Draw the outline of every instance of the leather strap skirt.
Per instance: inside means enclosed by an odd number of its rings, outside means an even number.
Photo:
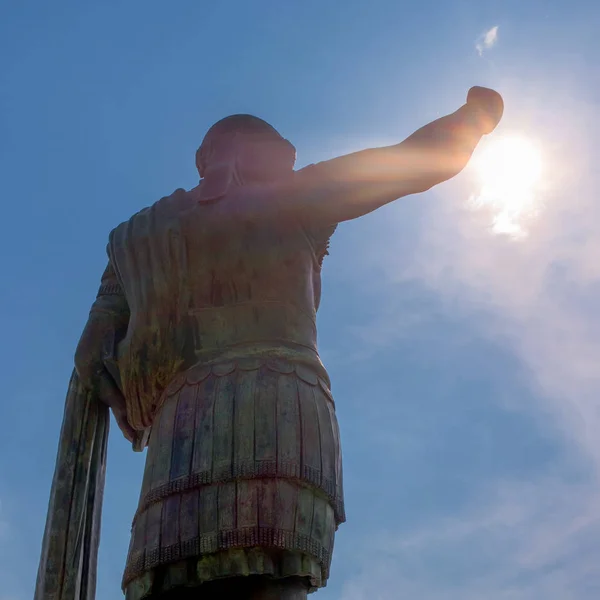
[[[243,575],[267,575],[275,577],[307,576],[313,589],[324,586],[328,578],[336,527],[345,520],[343,500],[341,456],[338,425],[333,400],[326,381],[315,367],[289,361],[249,359],[196,366],[176,378],[165,391],[151,431],[139,505],[133,522],[131,543],[122,584],[129,600],[136,600],[181,586],[201,585],[205,581]]]

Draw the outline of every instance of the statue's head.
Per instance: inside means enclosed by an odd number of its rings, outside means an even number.
[[[231,184],[263,183],[288,177],[293,171],[296,155],[295,147],[284,138],[269,124],[260,118],[249,115],[240,114],[227,117],[219,121],[208,130],[201,145],[196,154],[196,164],[199,174],[203,178],[204,198],[208,200],[223,196]]]

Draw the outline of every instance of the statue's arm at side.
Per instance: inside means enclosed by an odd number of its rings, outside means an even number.
[[[127,439],[133,440],[134,432],[127,422],[125,399],[119,387],[107,369],[105,360],[111,356],[117,339],[127,329],[130,313],[127,301],[110,261],[103,275],[97,297],[91,308],[89,317],[78,344],[75,354],[75,368],[84,387],[95,392],[100,399],[111,408],[118,425]]]
[[[426,191],[436,185],[453,177],[463,170],[483,135],[491,132],[500,120],[503,110],[502,98],[496,92],[482,88],[473,88],[469,93],[467,103],[455,112],[430,123],[421,128],[397,145],[365,150],[313,165],[297,172],[292,199],[287,209],[296,210],[306,217],[322,223],[335,223],[356,218],[366,214],[401,197]]]

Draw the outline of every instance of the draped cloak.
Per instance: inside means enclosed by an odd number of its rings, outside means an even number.
[[[95,596],[97,555],[99,542],[102,499],[105,477],[105,468],[109,420],[108,407],[83,388],[75,370],[71,377],[66,399],[56,464],[51,493],[34,598],[36,600],[93,600]]]

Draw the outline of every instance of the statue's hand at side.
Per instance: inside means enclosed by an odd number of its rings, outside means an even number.
[[[83,385],[98,397],[100,401],[109,406],[121,431],[127,440],[133,443],[136,433],[128,422],[125,398],[105,366],[103,357],[104,353],[104,347],[102,343],[102,331],[106,330],[103,325],[90,319],[79,343],[75,356],[75,367]]]
[[[136,433],[128,422],[125,398],[111,374],[107,369],[105,359],[109,358],[119,332],[126,328],[129,320],[129,309],[124,295],[118,292],[118,285],[110,264],[103,276],[99,294],[91,309],[89,318],[75,352],[75,368],[83,385],[98,397],[98,399],[110,407],[117,423],[125,438],[133,443]]]

